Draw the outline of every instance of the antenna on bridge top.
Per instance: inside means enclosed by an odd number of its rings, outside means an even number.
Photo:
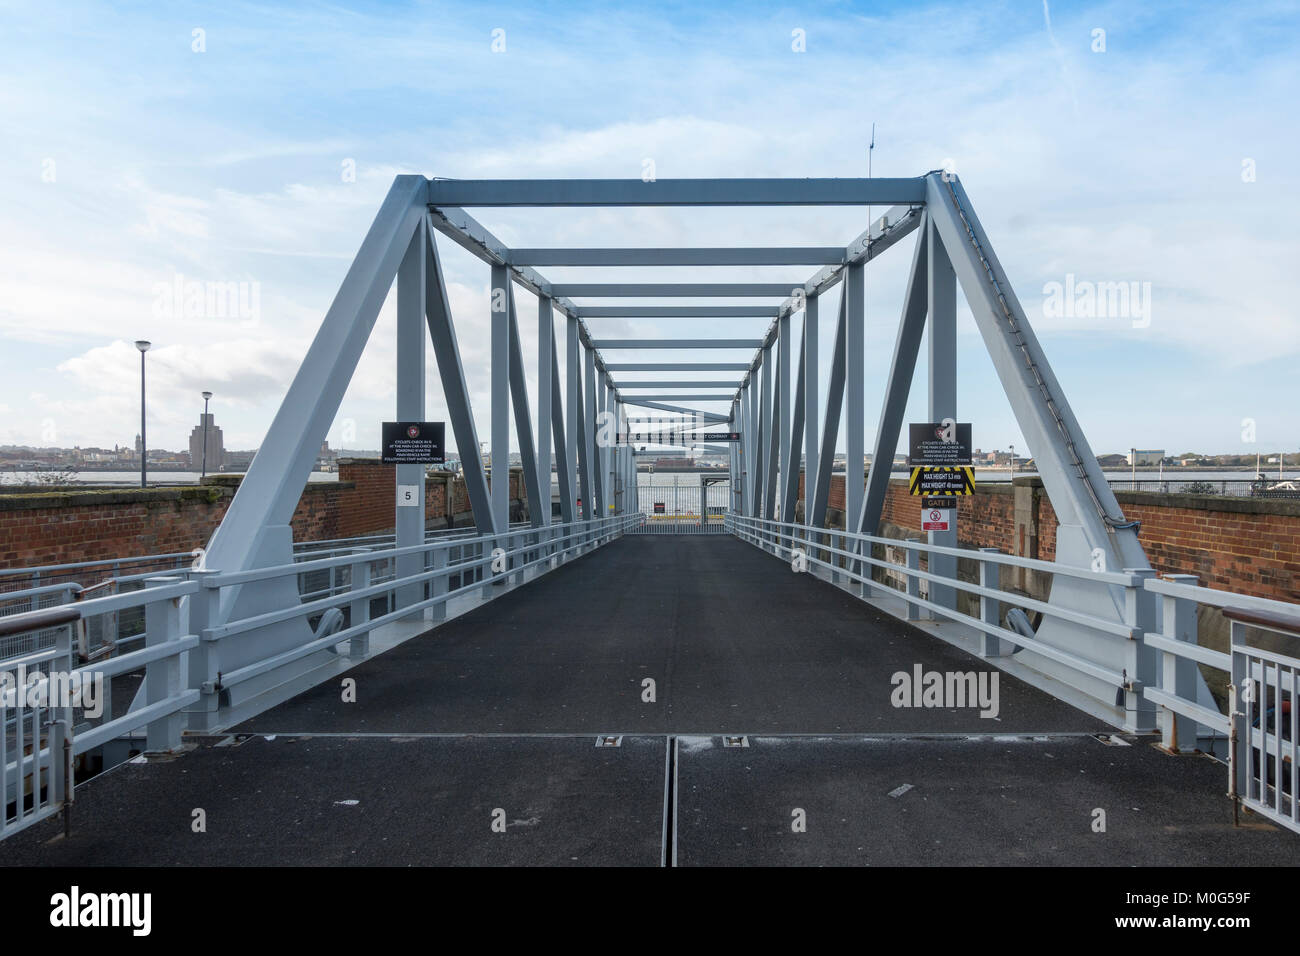
[[[868,178],[872,178],[872,160],[875,143],[875,125],[873,121],[871,131],[871,136],[868,151]]]

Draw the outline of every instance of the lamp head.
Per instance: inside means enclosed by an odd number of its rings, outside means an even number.
[[[214,394],[210,391],[205,391],[201,393],[205,401],[207,401],[211,399]]]
[[[142,353],[143,353],[149,350],[151,346],[151,342],[144,340],[137,340],[134,344],[137,349]]]

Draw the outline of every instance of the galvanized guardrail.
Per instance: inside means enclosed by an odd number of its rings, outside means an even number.
[[[180,599],[199,592],[197,581],[159,581],[149,588],[38,611],[30,611],[0,619],[0,638],[54,631],[56,641],[31,653],[0,661],[4,692],[0,697],[4,726],[0,739],[0,791],[5,797],[0,820],[0,839],[69,807],[74,797],[74,757],[145,727],[149,746],[160,750],[179,744],[180,711],[197,701],[199,694],[182,686],[180,676],[181,657],[198,645],[198,636],[181,632]],[[144,609],[144,648],[74,667],[74,635],[92,618],[136,608]],[[146,694],[143,707],[115,716],[107,692],[113,677],[143,669]]]

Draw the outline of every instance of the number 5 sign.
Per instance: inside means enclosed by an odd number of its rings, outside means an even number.
[[[420,500],[419,485],[397,485],[397,506],[419,507],[422,503]]]

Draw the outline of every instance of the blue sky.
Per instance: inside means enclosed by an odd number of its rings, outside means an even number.
[[[617,4],[107,5],[0,3],[0,444],[127,444],[138,430],[138,338],[150,338],[150,445],[182,448],[208,388],[229,448],[257,446],[393,176],[638,178],[650,158],[659,177],[865,175],[871,123],[877,123],[874,175],[915,176],[950,162],[961,177],[1096,453],[1162,446],[1173,452],[1300,450],[1296,405],[1300,323],[1295,296],[1298,140],[1294,109],[1300,74],[1295,4],[1009,4],[655,4],[633,9]],[[478,217],[508,243],[523,245],[845,244],[868,224],[865,209],[481,210]],[[332,444],[377,448],[379,422],[393,416],[393,315],[389,299],[330,435]],[[962,308],[958,405],[979,446],[1025,448],[969,314]],[[480,431],[487,435],[487,268],[457,248],[441,247]],[[898,319],[910,240],[868,268],[868,441]],[[1044,290],[1065,280],[1150,283],[1150,322],[1047,314]],[[256,318],[168,315],[158,297],[180,277],[257,289]],[[664,270],[664,279],[806,279],[801,269]],[[591,320],[596,334],[654,336],[670,325]],[[549,279],[644,279],[641,270],[546,270]],[[519,308],[530,366],[536,310],[523,292]],[[823,311],[823,364],[828,364],[836,291]],[[755,324],[713,323],[709,334],[754,336]],[[908,418],[925,419],[923,362]],[[446,417],[436,376],[431,373],[428,417]],[[505,52],[491,51],[493,29],[505,30]],[[1255,420],[1257,443],[1242,440],[1245,418]],[[792,50],[793,30],[805,31],[806,52]]]

